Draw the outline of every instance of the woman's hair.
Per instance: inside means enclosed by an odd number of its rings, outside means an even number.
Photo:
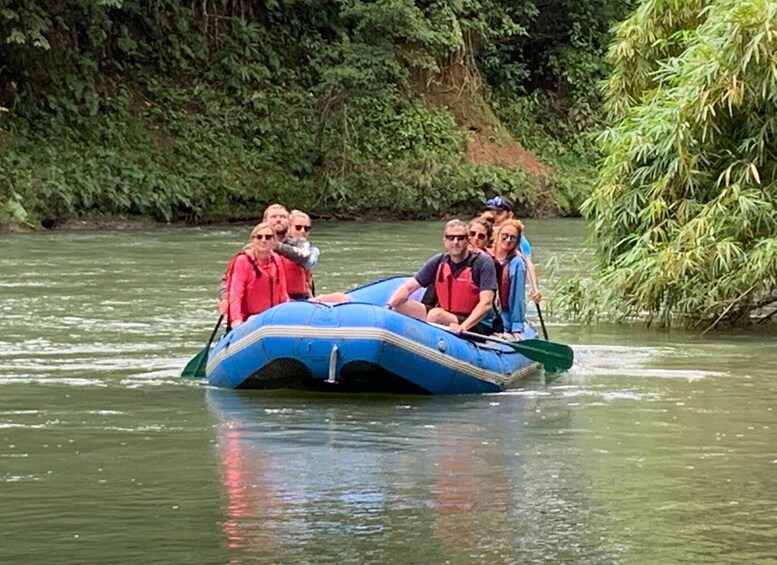
[[[308,214],[300,210],[294,209],[289,214],[289,218],[290,222],[295,218],[302,218],[310,222],[310,218]]]
[[[274,233],[274,231],[272,227],[269,223],[265,222],[261,222],[255,226],[252,230],[250,234],[249,243],[253,238],[256,235],[261,231],[265,229],[268,229]]]
[[[513,219],[508,219],[503,222],[499,227],[497,227],[494,233],[494,241],[498,242],[501,236],[502,231],[507,227],[514,227],[517,231],[518,239],[516,242],[516,251],[520,250],[520,242],[522,234],[524,227],[523,223],[519,220]]]
[[[474,223],[475,224],[482,226],[486,229],[486,240],[490,242],[493,231],[493,224],[481,216],[471,219],[468,227],[472,227]]]

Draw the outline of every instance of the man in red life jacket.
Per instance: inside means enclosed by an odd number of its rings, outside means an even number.
[[[470,331],[489,334],[491,330],[479,322],[491,311],[497,286],[496,272],[493,260],[486,253],[470,253],[468,246],[468,227],[465,222],[456,219],[446,223],[443,240],[446,252],[434,256],[408,281],[396,290],[385,306],[412,317],[430,322],[447,325],[455,332]],[[428,288],[423,301],[408,300],[410,294],[422,287]]]

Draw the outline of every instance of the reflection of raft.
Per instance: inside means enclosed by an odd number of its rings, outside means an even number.
[[[210,352],[206,372],[210,385],[229,388],[254,389],[298,389],[333,392],[378,392],[416,394],[460,394],[497,392],[517,386],[525,378],[540,371],[542,367],[509,347],[497,344],[476,344],[444,330],[381,307],[394,290],[407,279],[401,276],[373,283],[350,292],[352,302],[332,306],[308,302],[293,302],[280,305],[250,319],[222,339]]]

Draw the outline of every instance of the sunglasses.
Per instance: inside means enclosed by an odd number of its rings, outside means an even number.
[[[275,235],[258,234],[253,236],[253,239],[258,240],[269,240],[274,239]]]
[[[515,242],[518,240],[518,236],[514,235],[506,234],[501,234],[500,236],[501,240],[511,242]]]
[[[294,228],[298,231],[303,231],[308,232],[311,230],[311,226],[307,225],[295,225]]]
[[[470,231],[469,234],[470,237],[476,238],[480,240],[485,240],[487,236],[487,234],[482,232]]]
[[[466,235],[449,235],[447,234],[443,237],[448,241],[456,241],[458,242],[466,240],[468,236]]]

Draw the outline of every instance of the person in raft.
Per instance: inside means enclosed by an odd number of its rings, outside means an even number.
[[[484,214],[488,214],[485,218],[493,218],[493,229],[495,230],[505,222],[509,220],[515,219],[514,208],[513,202],[510,198],[501,196],[496,196],[483,201],[486,207]],[[521,237],[519,249],[524,256],[531,258],[532,250],[530,243],[525,237]]]
[[[470,331],[485,334],[491,333],[491,329],[480,322],[492,310],[497,283],[494,261],[488,254],[469,250],[469,226],[461,220],[455,219],[446,223],[443,233],[444,252],[429,259],[415,275],[395,291],[386,303],[385,307],[415,318],[448,326],[455,333]],[[409,295],[422,287],[428,288],[421,301],[409,300]]]
[[[509,198],[504,196],[495,196],[484,201],[487,210],[480,216],[486,219],[493,218],[493,227],[495,231],[506,222],[515,220],[514,207],[513,201]],[[532,260],[532,248],[528,240],[523,233],[519,238],[519,244],[516,250],[519,253],[527,260],[528,278],[530,283],[531,291],[530,297],[535,303],[539,304],[541,300],[541,295],[539,291],[539,284],[535,266]],[[491,249],[492,254],[498,242],[494,239],[494,245]]]
[[[315,295],[314,289],[312,271],[320,256],[320,250],[311,244],[308,239],[311,228],[311,220],[308,214],[299,210],[292,210],[288,215],[288,231],[286,237],[275,245],[275,250],[281,257],[282,264],[286,275],[289,296],[293,300],[306,300]]]
[[[491,245],[492,229],[492,224],[486,219],[482,217],[475,217],[469,223],[469,247],[471,252],[486,252],[488,247]]]
[[[275,231],[269,223],[260,223],[251,230],[250,241],[250,249],[240,252],[233,261],[227,274],[227,314],[228,326],[234,329],[243,323],[251,316],[262,312],[278,304],[289,301],[285,274],[280,262],[280,258],[273,250],[275,242]]]
[[[500,337],[512,340],[522,340],[526,322],[525,290],[527,279],[527,273],[531,260],[523,255],[519,249],[523,226],[519,220],[510,219],[503,222],[495,231],[494,255],[493,259],[495,264],[499,288],[497,296],[501,307],[500,312],[503,332]],[[532,296],[539,294],[538,290],[532,287],[530,292]]]

